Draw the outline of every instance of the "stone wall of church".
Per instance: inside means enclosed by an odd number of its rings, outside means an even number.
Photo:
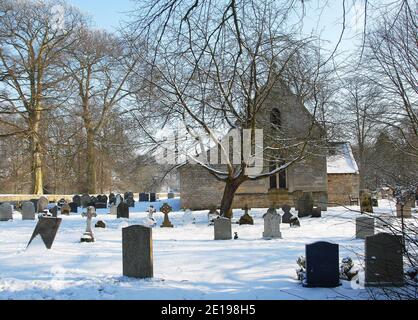
[[[359,196],[359,186],[360,182],[359,179],[359,175],[353,174],[328,174],[328,196],[329,206],[350,205],[349,194],[357,197]]]

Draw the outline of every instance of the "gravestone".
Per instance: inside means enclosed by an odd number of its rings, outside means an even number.
[[[44,212],[47,208],[49,203],[48,199],[45,197],[43,196],[39,198],[37,204],[37,212],[40,213]]]
[[[61,213],[62,215],[66,215],[69,216],[72,210],[72,209],[69,204],[66,203],[62,205],[61,209]]]
[[[91,196],[90,199],[91,200],[87,203],[87,207],[91,207],[91,206],[96,208],[96,206],[98,202],[98,201],[97,197],[93,196]]]
[[[219,218],[214,220],[214,239],[217,240],[231,240],[232,238],[232,231],[231,220],[227,218],[223,217],[219,217]]]
[[[58,210],[59,210],[58,206],[55,206],[50,209],[49,208],[49,212],[53,215],[51,216],[56,217],[58,216]]]
[[[127,205],[131,208],[134,208],[135,206],[135,201],[133,197],[127,197],[129,198],[125,198],[125,201]]]
[[[150,202],[156,202],[157,201],[157,197],[156,193],[150,193]]]
[[[115,205],[118,206],[119,206],[119,204],[123,202],[123,197],[119,194],[118,193],[115,197]]]
[[[375,207],[379,207],[378,200],[378,199],[373,197],[372,200],[372,206]]]
[[[129,207],[125,202],[121,202],[117,207],[117,218],[124,218],[129,219]]]
[[[110,207],[110,215],[114,215],[117,216],[117,206],[115,204],[111,204]]]
[[[366,239],[366,237],[374,235],[375,219],[370,217],[363,217],[365,216],[356,218],[356,239]]]
[[[66,200],[64,198],[60,199],[57,203],[57,205],[60,209],[66,202]]]
[[[168,194],[168,199],[174,199],[175,198],[175,194],[171,192],[169,193]]]
[[[359,199],[360,197],[360,208],[362,213],[366,213],[365,212],[369,213],[373,213],[372,198],[371,193],[366,189],[362,189],[364,190],[360,190],[360,194]]]
[[[215,208],[211,208],[208,214],[208,219],[209,225],[213,225],[214,221],[218,218],[220,217],[220,215],[219,211]]]
[[[291,220],[290,218],[290,227],[293,228],[297,228],[301,226],[299,218],[295,216],[292,216]]]
[[[35,207],[33,203],[33,202],[28,201],[30,202],[24,202],[22,206],[22,220],[35,220]]]
[[[314,204],[312,193],[308,192],[304,192],[302,196],[302,197],[297,200],[298,213],[298,217],[300,218],[305,217],[312,215],[313,208]]]
[[[47,217],[42,217],[42,215],[39,219],[31,238],[27,246],[28,248],[36,236],[40,235],[47,249],[51,249],[58,230],[62,220],[61,218]]]
[[[322,212],[321,208],[315,208],[312,210],[312,214],[311,217],[314,218],[321,218],[322,216]]]
[[[107,207],[107,203],[108,199],[106,195],[100,195],[97,197],[98,203],[102,203],[102,204],[104,203]]]
[[[114,193],[110,193],[109,195],[108,202],[109,200],[109,205],[114,204],[115,204],[116,198],[115,194]]]
[[[397,214],[397,218],[402,218],[402,217],[407,219],[412,218],[412,209],[410,205],[411,204],[407,204],[402,207],[400,204],[397,204],[396,207]]]
[[[122,240],[123,262],[123,275],[127,277],[132,277],[142,279],[153,277],[153,251],[152,230],[153,229],[138,225],[134,225],[122,229]]]
[[[284,213],[284,215],[282,217],[282,223],[290,224],[292,216],[291,212],[291,207],[288,205],[284,205],[283,207],[282,205],[282,209]]]
[[[95,242],[94,234],[92,228],[92,219],[97,216],[95,208],[96,207],[90,206],[87,209],[87,213],[85,216],[87,217],[86,226],[86,230],[82,236],[80,240],[80,242],[84,242],[88,243]]]
[[[95,225],[95,228],[101,228],[105,229],[106,227],[106,223],[103,221],[99,220]]]
[[[249,209],[248,208],[244,208],[245,212],[245,214],[241,217],[239,221],[239,225],[254,225],[254,221],[252,217],[251,217],[249,213]]]
[[[98,209],[107,209],[107,205],[106,203],[98,202],[95,204],[95,208]]]
[[[79,195],[75,195],[73,198],[73,203],[76,203],[77,205],[77,207],[81,207],[82,206],[81,203],[81,196]]]
[[[0,221],[6,221],[13,220],[13,208],[11,204],[9,203],[2,203],[0,206]]]
[[[150,202],[150,195],[147,193],[140,193],[139,198],[139,202]]]
[[[78,203],[74,202],[71,202],[69,205],[71,209],[70,212],[73,213],[78,213],[78,207],[79,207]]]
[[[88,194],[84,194],[81,196],[80,203],[80,207],[87,208],[88,204],[91,202],[91,198]]]
[[[333,288],[340,285],[339,274],[339,245],[327,242],[318,242],[306,245],[306,278],[304,282],[304,287],[314,287]]]
[[[125,192],[124,195],[125,200],[128,198],[134,198],[134,196],[132,192]]]
[[[365,238],[365,286],[370,287],[393,286],[397,287],[404,285],[403,255],[402,252],[402,236],[393,235],[388,233],[382,233]]]
[[[270,239],[278,238],[282,238],[281,232],[280,231],[281,217],[274,208],[270,208],[267,212],[263,217],[264,221],[264,227],[263,238]]]
[[[162,226],[161,224],[161,228],[172,228],[174,227],[170,221],[168,215],[172,210],[171,206],[166,203],[164,203],[160,210],[164,215],[164,220]]]

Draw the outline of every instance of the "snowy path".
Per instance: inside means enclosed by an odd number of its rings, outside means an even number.
[[[364,241],[354,239],[355,230],[354,219],[356,214],[342,208],[335,208],[324,214],[324,219],[301,219],[302,228],[290,229],[288,225],[282,225],[283,239],[266,241],[261,238],[263,227],[262,215],[266,210],[253,210],[252,214],[255,218],[255,226],[245,226],[233,225],[233,232],[238,232],[240,240],[222,241],[213,241],[213,227],[207,225],[207,212],[194,212],[197,221],[195,225],[183,222],[183,212],[169,214],[175,229],[154,228],[153,232],[154,246],[154,280],[135,280],[122,277],[122,262],[121,229],[129,224],[140,224],[145,220],[146,213],[132,213],[129,221],[118,220],[108,215],[100,215],[93,221],[104,220],[107,224],[107,229],[95,229],[96,243],[82,244],[78,242],[85,228],[85,219],[78,215],[64,217],[52,250],[45,250],[40,240],[24,250],[37,221],[21,221],[21,214],[15,213],[13,222],[0,223],[0,299],[202,299],[368,299],[367,291],[360,289],[352,289],[350,282],[343,282],[343,286],[333,289],[304,289],[295,278],[296,259],[304,253],[305,244],[321,240],[338,243],[340,247],[340,259],[350,255],[358,266],[358,259],[353,251],[363,252]],[[242,216],[242,210],[235,210],[235,218]],[[388,212],[389,202],[385,202],[386,209],[381,207],[381,212]],[[162,214],[157,214],[159,225],[162,221]]]

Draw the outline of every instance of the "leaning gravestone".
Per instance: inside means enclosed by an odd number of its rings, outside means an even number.
[[[164,215],[164,220],[162,226],[161,224],[161,228],[172,228],[174,227],[172,223],[170,221],[168,215],[172,210],[171,206],[166,203],[164,203],[160,210]]]
[[[13,208],[11,204],[9,203],[4,203],[0,205],[0,221],[6,221],[13,220]]]
[[[124,218],[129,219],[129,207],[125,202],[121,202],[117,207],[117,218]]]
[[[35,220],[35,207],[33,203],[29,201],[30,202],[24,202],[22,206],[22,220]]]
[[[44,212],[47,208],[49,203],[48,199],[45,197],[43,196],[38,200],[37,205],[37,212],[40,213]]]
[[[403,256],[402,236],[394,235],[387,233],[380,233],[366,238],[365,245],[365,286],[371,287],[392,286],[402,286],[404,283]]]
[[[80,203],[81,205],[80,206],[84,208],[87,208],[88,204],[91,202],[91,198],[88,194],[84,194],[81,196]]]
[[[367,212],[368,213],[373,213],[372,198],[371,193],[366,189],[362,189],[364,190],[360,190],[360,202],[361,212],[363,213]]]
[[[365,216],[356,218],[356,239],[366,239],[366,237],[374,235],[375,219],[370,217],[363,217]]]
[[[315,243],[306,245],[306,278],[304,284],[305,287],[317,287],[332,288],[340,285],[339,274],[339,245],[326,242],[317,242]]]
[[[280,231],[281,217],[274,208],[270,208],[267,212],[263,217],[264,221],[264,227],[263,238],[270,239],[278,238],[282,238],[281,232]]]
[[[214,239],[217,240],[231,240],[232,238],[232,231],[231,220],[227,218],[223,217],[217,218],[219,219],[214,220]]]
[[[40,235],[47,249],[51,249],[53,243],[60,225],[62,220],[61,218],[47,217],[40,217],[31,238],[27,246],[28,248],[36,236]]]
[[[152,230],[153,229],[138,225],[134,225],[122,229],[123,272],[123,275],[127,277],[131,277],[143,279],[153,277],[153,257]]]
[[[282,223],[290,224],[292,216],[291,212],[291,207],[288,205],[284,205],[282,208],[284,215],[282,217]]]
[[[302,197],[297,200],[298,213],[298,217],[300,218],[305,217],[312,215],[313,208],[314,204],[312,193],[306,192],[304,192],[302,196]]]

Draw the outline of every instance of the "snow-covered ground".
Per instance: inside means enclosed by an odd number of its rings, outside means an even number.
[[[163,229],[159,227],[164,215],[157,213],[158,225],[153,231],[154,249],[154,279],[148,280],[131,279],[122,276],[122,228],[129,225],[142,224],[146,221],[146,214],[137,208],[130,213],[131,220],[119,220],[102,210],[94,221],[103,220],[107,223],[107,229],[95,229],[96,243],[80,243],[80,238],[85,230],[86,220],[80,215],[64,216],[52,250],[46,250],[38,238],[28,249],[25,249],[37,221],[22,221],[19,213],[14,213],[14,220],[10,222],[0,222],[0,299],[126,299],[130,300],[201,299],[250,299],[368,299],[367,291],[344,281],[341,287],[330,289],[304,288],[296,279],[296,258],[304,254],[305,244],[323,240],[340,244],[340,259],[350,255],[359,267],[361,261],[354,252],[363,253],[364,241],[355,239],[355,217],[359,215],[344,208],[332,208],[319,219],[309,218],[301,219],[301,228],[292,229],[287,225],[282,225],[283,240],[262,240],[263,224],[262,216],[267,210],[258,209],[251,212],[256,221],[254,226],[233,225],[233,232],[238,232],[239,240],[214,241],[213,226],[208,226],[207,212],[194,212],[196,225],[184,220],[184,212],[174,212],[169,215],[175,229]],[[394,202],[380,201],[379,213],[394,211]],[[236,209],[233,213],[237,219],[244,213]]]

